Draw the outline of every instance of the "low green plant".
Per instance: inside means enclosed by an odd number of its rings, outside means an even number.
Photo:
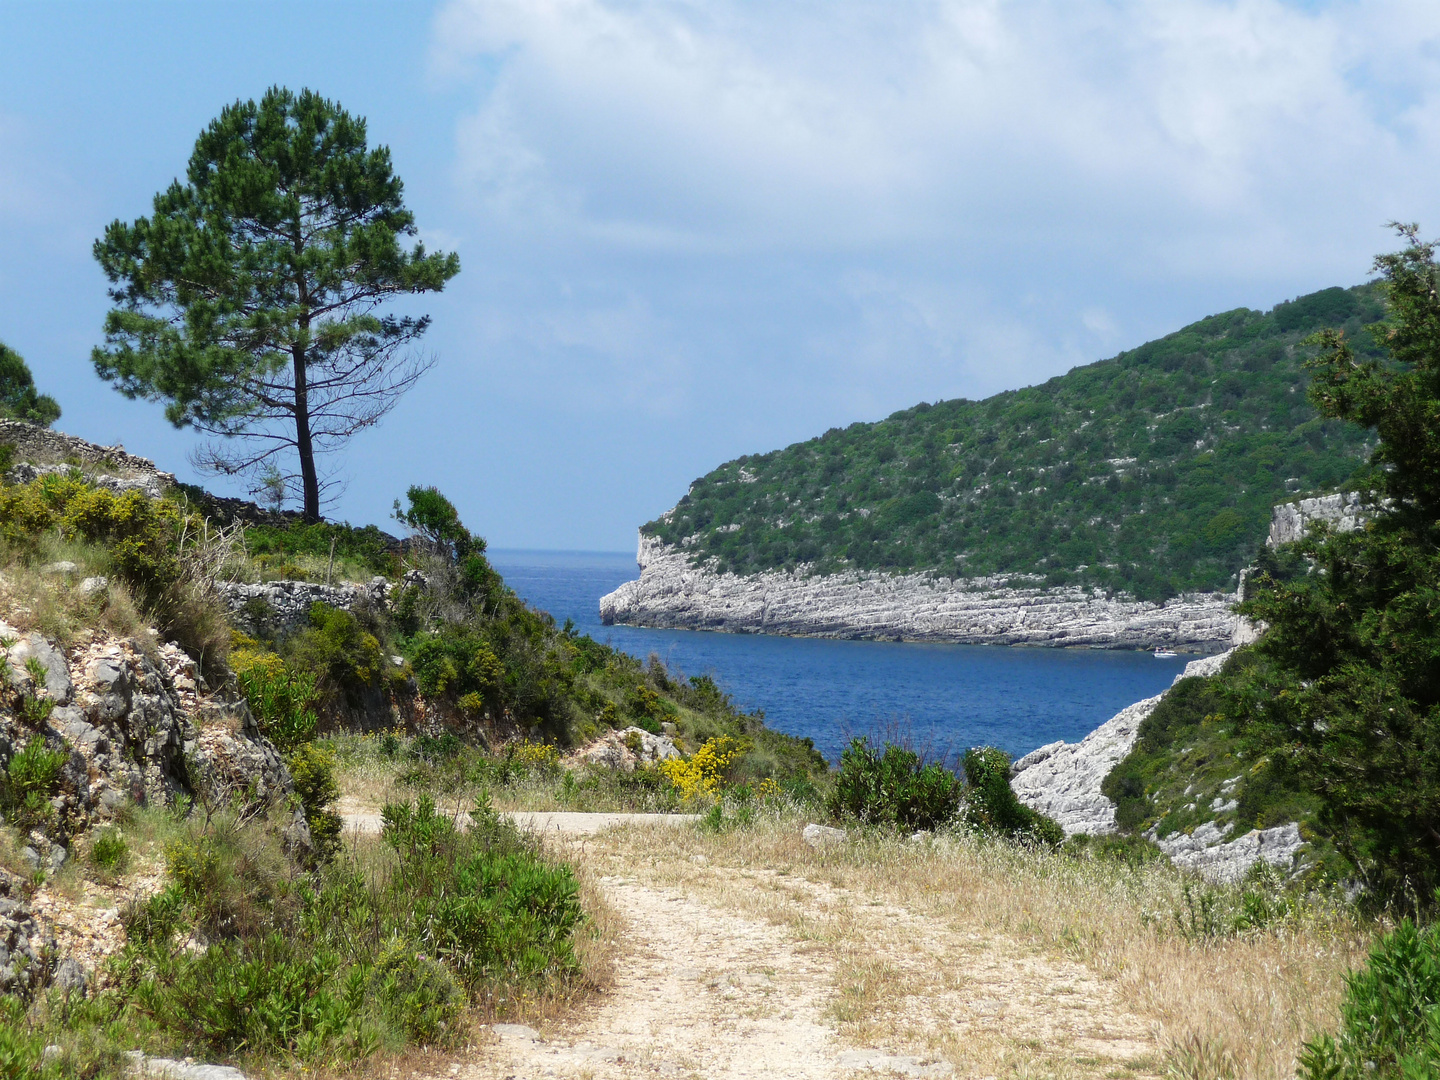
[[[925,762],[915,751],[887,742],[881,752],[864,739],[855,738],[842,753],[840,766],[827,806],[832,816],[909,829],[933,829],[951,820],[960,809],[962,786],[955,774],[937,762]]]
[[[318,721],[316,709],[320,699],[314,674],[287,664],[276,654],[253,649],[238,649],[231,653],[230,666],[263,733],[284,752],[313,738]]]
[[[8,819],[19,825],[29,825],[48,817],[50,812],[49,799],[56,793],[67,755],[65,751],[48,749],[44,738],[36,735],[22,748],[13,754],[6,768],[0,799]]]
[[[89,859],[92,866],[103,875],[113,878],[122,873],[129,864],[130,852],[126,840],[118,830],[111,828],[104,828],[96,831],[90,846]]]
[[[286,759],[294,784],[296,795],[300,802],[310,831],[316,859],[323,862],[331,858],[339,846],[343,820],[331,808],[341,794],[335,775],[335,763],[333,755],[310,742],[294,747]]]
[[[466,1002],[466,994],[448,967],[443,963],[416,951],[412,942],[397,938],[384,948],[375,962],[366,987],[366,999],[391,1025],[404,1032],[411,1042],[422,1045],[443,1045],[453,1040]]]
[[[963,756],[963,766],[967,782],[965,816],[968,823],[985,831],[1010,839],[1058,847],[1065,841],[1064,831],[1056,822],[1020,802],[1010,785],[1011,763],[1009,755],[995,747],[972,748]]]
[[[378,639],[350,612],[317,602],[313,604],[309,613],[309,625],[292,639],[288,646],[288,657],[292,667],[314,675],[322,691],[332,697],[341,697],[351,705],[359,705],[366,693],[381,688],[385,666],[385,658]]]
[[[1306,1043],[1300,1056],[1298,1074],[1304,1080],[1417,1080],[1440,1075],[1440,922],[1421,928],[1407,918],[1375,945],[1365,966],[1347,977],[1338,1034],[1321,1034]]]

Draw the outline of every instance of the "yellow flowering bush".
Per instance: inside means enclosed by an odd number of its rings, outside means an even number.
[[[555,747],[545,744],[525,741],[511,746],[514,761],[528,768],[547,768],[557,765],[559,761],[559,754]]]
[[[660,762],[658,767],[685,801],[718,793],[724,785],[732,766],[744,753],[745,747],[740,741],[728,736],[722,736],[709,740],[688,759],[673,758]]]
[[[772,778],[767,777],[759,781],[755,788],[755,794],[758,799],[763,800],[768,800],[778,797],[781,793],[780,785]]]

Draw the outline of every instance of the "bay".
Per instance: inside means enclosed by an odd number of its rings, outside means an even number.
[[[1057,739],[1075,742],[1129,704],[1167,688],[1189,658],[1157,658],[1147,652],[834,640],[604,626],[599,619],[598,598],[639,574],[629,553],[493,550],[488,554],[495,568],[529,605],[549,612],[560,624],[570,618],[577,630],[644,660],[653,654],[687,676],[708,674],[746,711],[763,710],[768,727],[810,739],[832,763],[852,736],[900,737],[947,760],[971,746],[996,745],[1016,757]]]

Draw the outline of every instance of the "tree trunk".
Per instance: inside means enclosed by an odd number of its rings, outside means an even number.
[[[303,503],[303,520],[309,524],[321,521],[318,482],[310,430],[304,346],[297,344],[292,349],[295,383],[295,416],[297,432],[296,443],[302,475]]]

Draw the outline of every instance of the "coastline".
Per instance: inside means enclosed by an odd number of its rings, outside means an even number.
[[[1230,610],[1238,597],[1230,593],[1192,593],[1161,604],[1113,597],[1075,587],[1013,589],[1004,579],[952,579],[926,574],[893,575],[856,573],[808,577],[801,572],[771,571],[747,577],[692,566],[686,553],[641,534],[636,554],[641,574],[600,599],[601,622],[644,627],[832,638],[1119,649],[1169,648],[1190,653],[1215,653],[1251,638],[1249,624]]]

